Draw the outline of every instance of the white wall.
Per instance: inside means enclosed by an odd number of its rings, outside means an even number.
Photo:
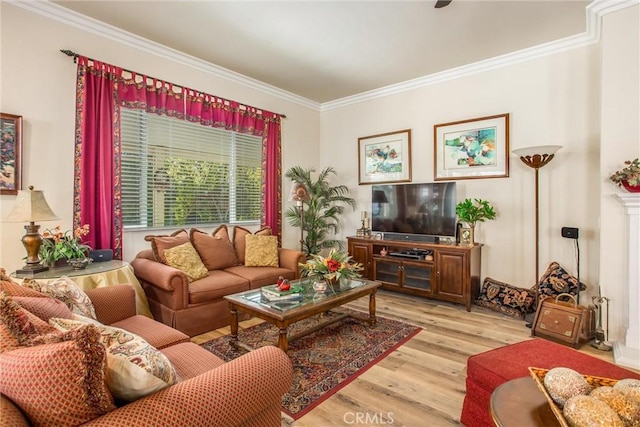
[[[411,91],[324,112],[321,121],[321,163],[334,165],[351,188],[360,205],[370,211],[371,185],[358,186],[357,137],[411,128],[413,182],[432,182],[434,178],[433,147],[433,128],[435,124],[505,113],[510,113],[510,149],[539,145],[558,144],[563,146],[553,161],[540,170],[540,273],[535,274],[534,172],[514,156],[510,156],[510,178],[460,180],[456,182],[459,201],[467,197],[487,199],[494,204],[499,214],[497,220],[481,223],[476,232],[476,240],[482,243],[482,277],[488,276],[523,287],[530,287],[551,261],[557,261],[573,274],[577,273],[573,241],[562,238],[559,231],[563,225],[580,228],[581,264],[581,279],[592,287],[598,283],[598,189],[600,178],[598,171],[599,131],[599,48],[593,45]],[[352,235],[358,226],[359,214],[355,213],[349,219],[342,236]],[[335,152],[346,153],[336,157]]]
[[[640,5],[604,16],[601,42],[602,50],[602,105],[601,116],[602,128],[599,184],[601,185],[600,200],[600,225],[601,247],[599,261],[600,268],[599,275],[603,296],[610,298],[610,319],[609,336],[614,340],[622,339],[625,335],[628,317],[627,257],[626,252],[628,236],[625,225],[626,219],[623,206],[615,196],[616,192],[623,192],[607,180],[610,174],[624,166],[624,161],[640,157]],[[635,301],[635,310],[640,309],[640,302]]]
[[[318,156],[319,112],[286,100],[215,76],[209,73],[192,68],[101,37],[1,2],[1,18],[0,111],[23,116],[23,140],[24,146],[23,169],[23,188],[32,185],[43,191],[52,209],[62,220],[41,223],[42,229],[59,225],[68,230],[72,224],[72,216],[76,66],[70,58],[60,53],[59,49],[70,49],[80,54],[223,97],[286,115],[282,125],[283,174],[292,165],[315,166]],[[24,265],[22,258],[26,253],[20,241],[24,233],[23,224],[1,222],[13,207],[15,196],[3,194],[0,198],[0,265],[10,272]],[[143,240],[145,233],[126,233],[124,241],[124,259],[131,260],[140,249],[148,247],[148,243]],[[297,231],[284,222],[283,245],[296,248],[298,242]],[[289,182],[283,177],[283,188],[288,192]],[[283,210],[290,204],[284,200]]]

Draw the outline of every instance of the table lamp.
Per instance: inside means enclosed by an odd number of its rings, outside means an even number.
[[[5,219],[6,222],[29,222],[29,224],[24,226],[26,233],[22,238],[22,242],[27,252],[27,258],[26,265],[21,269],[16,271],[17,274],[33,274],[48,270],[48,267],[40,264],[39,252],[42,242],[42,238],[39,232],[40,225],[36,225],[34,221],[47,221],[59,219],[52,211],[45,199],[43,192],[34,190],[30,185],[28,190],[19,190],[16,199],[14,208]]]
[[[295,182],[292,185],[288,201],[295,201],[296,205],[300,218],[301,237],[300,238],[300,251],[303,252],[304,242],[304,201],[308,201],[310,198],[307,190],[304,184]]]

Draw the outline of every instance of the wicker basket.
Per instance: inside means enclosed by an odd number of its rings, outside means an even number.
[[[544,369],[532,367],[528,367],[530,373],[536,384],[546,398],[555,416],[563,427],[569,427],[569,425],[564,417],[562,408],[555,403],[547,391],[544,385],[544,378],[549,370],[550,369]],[[588,375],[583,375],[588,384],[594,388],[602,386],[614,386],[619,380],[607,378]]]

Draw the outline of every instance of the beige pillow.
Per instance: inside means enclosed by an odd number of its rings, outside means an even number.
[[[278,248],[278,243],[277,236],[269,236],[257,235],[253,235],[248,235],[245,237],[246,241],[245,262],[245,266],[279,267]]]
[[[194,247],[189,241],[185,243],[165,250],[164,255],[167,262],[167,265],[178,269],[186,273],[190,283],[191,282],[208,276],[208,271]]]
[[[245,264],[246,240],[246,235],[252,235],[251,231],[245,228],[239,226],[235,226],[233,232],[233,242],[239,264]],[[271,227],[266,226],[261,229],[252,234],[257,235],[263,235],[267,236],[272,235]]]
[[[177,373],[167,357],[148,343],[142,338],[134,334],[119,328],[103,325],[96,326],[100,331],[100,340],[106,349],[106,365],[107,386],[114,397],[127,401],[132,401],[153,393],[178,382]],[[83,327],[86,323],[70,319],[52,318],[48,322],[60,331],[74,330]]]
[[[226,225],[221,225],[209,235],[202,231],[195,229],[191,229],[190,234],[192,243],[199,255],[206,268],[210,271],[222,269],[238,265],[238,260],[234,249],[229,237]]]
[[[88,296],[73,280],[66,276],[62,276],[48,283],[41,283],[32,279],[24,279],[22,286],[27,287],[62,301],[73,313],[79,314],[93,319],[97,319],[94,306]]]

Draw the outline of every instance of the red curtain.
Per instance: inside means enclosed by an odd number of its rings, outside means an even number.
[[[227,130],[261,136],[263,140],[263,169],[261,225],[271,227],[274,234],[281,238],[281,193],[280,189],[281,173],[281,115],[244,105],[132,72],[129,78],[122,77],[122,69],[78,56],[76,144],[76,202],[74,208],[74,223],[78,225],[87,223],[101,231],[99,236],[111,229],[111,241],[101,238],[95,241],[98,248],[112,248],[115,254],[121,255],[122,219],[121,213],[119,107],[143,109],[149,113],[169,116]],[[88,65],[88,61],[93,61],[93,67]]]
[[[120,179],[120,150],[119,109],[116,104],[115,83],[122,73],[122,69],[95,61],[89,66],[87,58],[78,57],[77,81],[75,149],[74,180],[74,229],[85,224],[90,224],[90,230],[85,240],[93,249],[113,249],[115,259],[122,259],[122,208]]]

